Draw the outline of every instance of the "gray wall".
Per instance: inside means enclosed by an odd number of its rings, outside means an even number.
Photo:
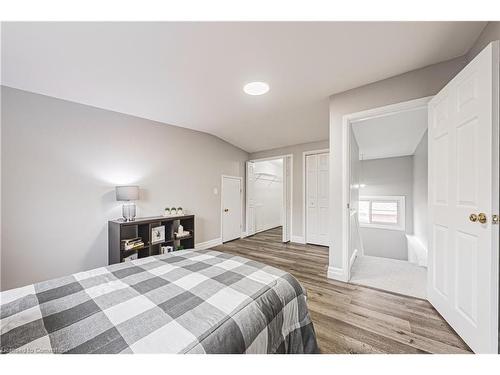
[[[349,127],[350,135],[350,209],[356,211],[356,213],[350,216],[350,231],[351,229],[350,243],[348,256],[350,261],[355,250],[358,250],[358,256],[361,249],[361,233],[359,229],[357,221],[356,222],[359,200],[359,188],[360,178],[359,174],[360,170],[359,149],[352,127]]]
[[[408,260],[406,233],[411,234],[413,229],[413,156],[405,156],[403,157],[387,158],[361,161],[362,181],[366,186],[360,188],[360,196],[386,196],[390,195],[405,196],[405,231],[361,227],[361,232],[364,248],[364,255],[374,256],[405,260]]]
[[[250,154],[250,159],[256,159],[289,154],[293,154],[293,193],[292,202],[293,206],[292,217],[292,236],[300,237],[304,237],[303,218],[303,159],[303,152],[321,149],[328,149],[329,145],[328,140],[324,141],[300,144],[281,148],[257,152]]]
[[[500,40],[500,22],[496,21],[494,22],[488,22],[488,23],[470,50],[467,54],[467,60],[469,61],[473,59],[479,52],[491,42],[496,40]]]
[[[342,119],[344,115],[387,105],[424,97],[436,94],[444,86],[466,65],[466,57],[462,57],[430,66],[386,79],[341,93],[335,94],[330,97],[330,192],[331,237],[333,241],[330,251],[330,262],[331,271],[339,277],[345,277],[347,271],[343,269],[342,239],[344,234],[342,230],[342,219],[345,209],[342,205],[342,190],[343,186],[342,173],[342,157],[343,153],[342,134]]]
[[[427,236],[428,214],[428,148],[427,131],[426,131],[417,147],[413,156],[413,229],[413,233],[426,249],[428,248]]]
[[[244,176],[244,164],[249,154],[215,137],[207,134],[18,90],[2,87],[2,197],[2,248],[1,289],[3,290],[100,266],[107,265],[107,220],[121,216],[120,203],[115,201],[114,185],[134,183],[141,186],[141,199],[138,203],[138,216],[160,215],[165,206],[181,206],[196,215],[197,243],[220,238],[220,195],[214,195],[213,188],[220,188],[222,174]]]

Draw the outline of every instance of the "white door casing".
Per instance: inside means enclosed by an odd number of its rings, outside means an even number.
[[[247,229],[246,231],[248,236],[255,234],[255,207],[254,186],[255,182],[254,169],[254,162],[250,161],[246,163],[247,168],[247,175],[246,182],[247,180],[246,193],[246,225]]]
[[[233,240],[241,237],[241,229],[242,209],[241,205],[242,187],[242,181],[240,177],[222,176],[221,200],[222,228],[222,241],[225,242]]]
[[[328,214],[329,210],[329,153],[320,153],[316,154],[306,155],[305,162],[306,174],[305,172],[306,180],[305,184],[306,190],[305,194],[306,196],[306,242],[325,246],[329,246],[329,218]]]
[[[292,186],[291,167],[292,161],[290,156],[288,156],[283,158],[283,210],[282,217],[283,219],[282,242],[289,242],[291,239],[291,210],[292,190]]]
[[[429,240],[428,299],[447,321],[476,353],[498,353],[498,268],[499,258],[498,225],[492,224],[492,215],[499,213],[498,148],[498,72],[498,42],[494,42],[487,47],[429,102],[429,153],[428,157],[429,177]],[[483,224],[471,221],[468,215],[485,213],[487,222]]]

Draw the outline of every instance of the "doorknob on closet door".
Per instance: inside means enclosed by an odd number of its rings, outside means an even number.
[[[470,213],[469,220],[472,222],[477,222],[478,218],[478,216],[476,214],[472,213],[471,215]]]
[[[228,212],[230,210],[226,208],[225,207],[224,212]]]

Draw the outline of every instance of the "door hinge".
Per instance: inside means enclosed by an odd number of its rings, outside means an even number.
[[[498,216],[500,215],[492,215],[492,224],[499,224],[500,217]]]

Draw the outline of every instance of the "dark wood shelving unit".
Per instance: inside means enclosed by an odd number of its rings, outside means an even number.
[[[195,240],[195,222],[194,215],[184,215],[184,216],[140,218],[133,221],[113,220],[108,222],[108,264],[113,264],[122,262],[124,258],[136,253],[138,254],[138,258],[142,258],[153,255],[159,255],[161,245],[169,246],[173,246],[175,252],[181,246],[185,249],[190,249],[194,248]],[[127,239],[135,238],[140,236],[145,246],[137,249],[123,250],[121,247],[121,241]],[[165,241],[152,243],[151,240],[151,232],[153,228],[159,226],[165,226]],[[185,231],[189,231],[191,235],[177,239],[173,236],[179,225],[182,225]]]

